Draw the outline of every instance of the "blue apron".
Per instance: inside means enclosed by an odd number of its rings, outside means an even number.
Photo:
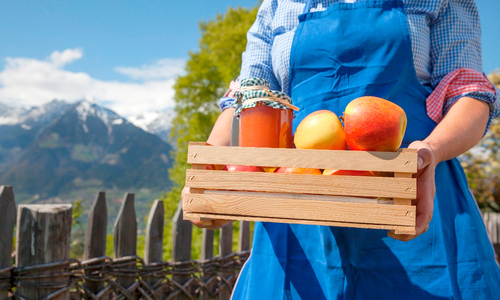
[[[388,237],[386,231],[378,230],[272,223],[255,223],[252,256],[242,270],[233,294],[234,299],[500,299],[500,270],[494,259],[494,252],[475,201],[468,188],[467,181],[459,162],[454,158],[437,165],[435,178],[437,188],[433,218],[427,232],[408,242],[401,242]],[[301,107],[294,121],[294,127],[306,116],[316,110],[327,109],[341,115],[349,101],[367,95],[385,98],[401,106],[407,114],[408,123],[403,145],[426,138],[436,125],[427,115],[425,102],[431,91],[430,87],[420,84],[415,71],[408,25],[401,1],[364,1],[355,3],[335,3],[325,11],[309,13],[310,2],[306,6],[305,13],[300,16],[292,46],[290,64],[290,93],[294,104]]]

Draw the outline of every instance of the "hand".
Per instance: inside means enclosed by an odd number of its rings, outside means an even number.
[[[421,141],[416,141],[411,143],[408,148],[414,149],[418,149],[418,161],[416,177],[417,181],[416,218],[416,235],[395,234],[394,231],[389,231],[388,236],[401,241],[410,241],[428,230],[429,224],[432,219],[433,212],[434,198],[436,190],[435,183],[435,169],[437,165],[437,156],[436,152],[428,143]]]
[[[192,223],[196,226],[200,228],[204,228],[212,230],[220,228],[225,226],[234,221],[229,220],[213,219],[211,220],[203,220],[197,221],[191,220]],[[189,187],[184,187],[182,191],[182,192],[181,196],[184,201],[185,194],[189,192]]]

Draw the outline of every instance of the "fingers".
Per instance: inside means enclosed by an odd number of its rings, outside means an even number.
[[[409,148],[418,149],[418,170],[416,175],[417,181],[416,225],[415,227],[416,235],[399,235],[392,231],[388,231],[388,236],[401,241],[408,241],[413,239],[426,232],[432,219],[433,213],[435,190],[435,170],[436,166],[433,149],[426,143],[421,141],[416,141],[409,145]]]
[[[215,219],[213,220],[212,220],[191,221],[194,225],[200,228],[204,228],[212,230],[220,228],[225,226],[234,221],[228,220],[223,220]],[[182,199],[184,199],[186,193],[189,193],[190,189],[189,187],[184,187],[181,194]]]
[[[212,230],[224,227],[233,222],[232,220],[225,220],[215,219],[213,220],[191,221],[194,225],[200,228],[203,228]]]
[[[433,150],[427,143],[420,141],[415,141],[408,146],[408,148],[413,149],[417,149],[418,151],[417,169],[419,170],[423,170],[424,169],[433,162]]]

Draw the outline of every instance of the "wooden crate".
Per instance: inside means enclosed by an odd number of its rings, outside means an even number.
[[[218,219],[307,224],[392,230],[400,234],[415,234],[416,209],[412,202],[416,197],[416,179],[411,177],[417,170],[417,151],[412,149],[402,149],[397,152],[379,152],[289,149],[211,146],[205,143],[190,142],[187,162],[193,166],[186,171],[186,184],[190,189],[183,202],[184,218],[189,220]],[[206,164],[219,165],[243,165],[277,167],[292,167],[326,169],[356,170],[385,172],[388,177],[290,174],[253,172],[229,172],[217,170],[206,170]]]

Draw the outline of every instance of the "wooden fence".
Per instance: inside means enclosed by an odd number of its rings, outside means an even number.
[[[248,222],[240,223],[239,246],[237,253],[232,250],[232,225],[220,229],[219,255],[213,256],[214,231],[203,229],[203,241],[201,258],[195,261],[191,257],[192,223],[182,220],[182,208],[180,203],[173,220],[172,247],[172,260],[167,262],[163,261],[163,251],[164,205],[162,201],[155,200],[149,215],[146,230],[145,253],[143,258],[137,256],[137,225],[133,194],[126,194],[113,227],[114,245],[114,258],[106,257],[107,207],[104,192],[98,192],[89,213],[88,218],[83,260],[70,260],[71,225],[72,221],[72,205],[66,204],[20,205],[16,208],[12,187],[0,186],[0,299],[203,299],[229,299],[239,271],[249,255],[250,241],[250,228]],[[15,264],[12,257],[14,227],[17,223]]]
[[[162,262],[163,252],[164,204],[156,199],[150,212],[146,229],[146,241],[144,258],[136,256],[137,236],[137,226],[133,194],[126,194],[113,228],[114,240],[114,258],[106,257],[107,207],[104,192],[98,192],[89,212],[83,260],[70,260],[70,250],[72,206],[67,204],[21,205],[16,209],[12,187],[0,186],[0,299],[198,299],[229,299],[239,271],[249,255],[250,241],[250,228],[248,222],[241,222],[240,227],[238,252],[232,252],[232,226],[221,228],[218,257],[213,255],[214,231],[204,229],[201,258],[197,260],[191,259],[192,223],[182,220],[182,208],[180,203],[173,220],[172,261]],[[483,217],[491,240],[497,253],[500,254],[500,213],[484,213]],[[12,262],[13,234],[17,222],[15,263]]]

